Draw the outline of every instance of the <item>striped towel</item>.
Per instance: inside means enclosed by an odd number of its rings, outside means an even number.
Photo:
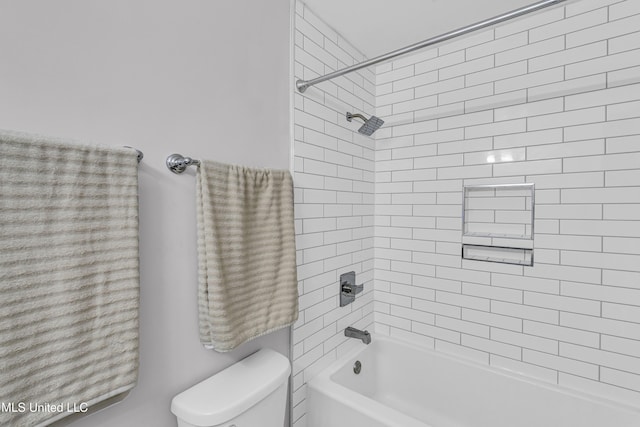
[[[12,427],[46,425],[68,415],[83,404],[90,405],[130,390],[136,384],[138,363],[138,296],[139,292],[138,243],[137,158],[134,150],[91,147],[30,135],[0,131],[0,403],[13,405],[9,411],[0,411],[0,425]],[[34,404],[64,405],[62,413]]]
[[[249,340],[292,324],[298,318],[298,302],[293,205],[293,187],[290,172],[282,170],[252,169],[204,160],[198,170],[197,192],[199,280],[199,327],[201,343],[220,352],[228,351]]]

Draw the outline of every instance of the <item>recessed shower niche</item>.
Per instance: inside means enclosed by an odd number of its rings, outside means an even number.
[[[533,266],[533,247],[535,204],[535,186],[532,182],[527,184],[504,184],[464,186],[463,193],[462,231],[462,258],[480,261],[495,262],[528,266]]]

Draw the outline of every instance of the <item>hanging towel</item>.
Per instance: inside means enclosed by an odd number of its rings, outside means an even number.
[[[298,318],[298,301],[293,204],[293,187],[290,173],[285,170],[255,169],[203,160],[197,172],[198,257],[199,261],[199,327],[201,343],[220,352],[228,351],[249,340],[292,324]]]
[[[0,425],[16,427],[48,424],[93,404],[128,391],[136,384],[138,364],[138,305],[139,295],[138,240],[137,157],[136,151],[125,148],[100,148],[14,132],[0,131],[0,401],[4,405],[0,415]]]

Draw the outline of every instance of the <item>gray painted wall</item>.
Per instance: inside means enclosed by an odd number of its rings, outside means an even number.
[[[176,426],[176,421],[169,409],[171,397],[264,346],[289,355],[289,329],[282,330],[247,344],[230,353],[219,354],[201,347],[197,336],[195,188],[194,170],[182,176],[172,175],[164,165],[165,157],[175,151],[194,157],[259,167],[289,168],[289,1],[122,0],[108,1],[63,0],[52,2],[41,0],[14,1],[0,0],[0,128],[74,138],[107,145],[131,145],[143,151],[145,156],[140,168],[140,266],[141,270],[140,367],[139,384],[124,401],[72,423],[76,427],[139,426]]]

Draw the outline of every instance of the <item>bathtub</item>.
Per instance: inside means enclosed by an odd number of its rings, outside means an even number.
[[[309,427],[640,427],[640,409],[627,407],[564,388],[457,358],[387,337],[374,336],[369,346],[363,344],[332,364],[309,382],[307,390],[307,417]],[[361,374],[354,374],[354,363],[361,362]]]

